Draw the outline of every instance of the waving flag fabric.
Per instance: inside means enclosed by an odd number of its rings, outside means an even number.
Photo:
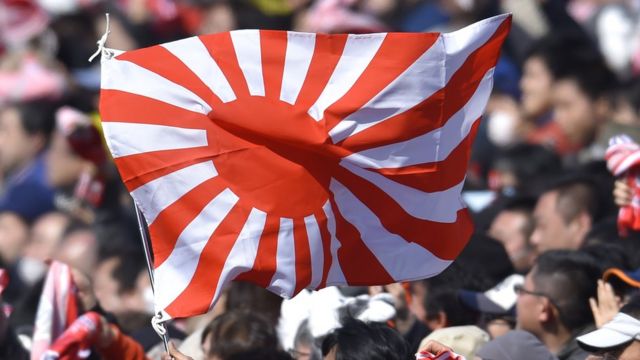
[[[460,197],[474,133],[491,92],[493,70],[511,22],[510,15],[496,16],[450,34],[379,33],[363,35],[326,35],[307,33],[245,30],[191,38],[103,58],[101,104],[104,133],[123,180],[145,217],[151,234],[156,282],[155,306],[166,318],[188,316],[208,311],[228,281],[238,279],[253,282],[287,298],[305,288],[316,289],[335,284],[366,285],[383,284],[432,276],[444,270],[465,246],[472,230],[471,220]]]

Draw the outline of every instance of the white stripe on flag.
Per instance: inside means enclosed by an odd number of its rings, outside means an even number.
[[[192,37],[181,40],[167,43],[161,45],[178,58],[205,83],[215,95],[219,97],[222,102],[226,103],[236,99],[234,92],[227,79],[216,62],[211,56],[206,47],[198,37]]]
[[[105,89],[118,90],[151,98],[157,100],[191,111],[207,115],[212,110],[208,103],[186,88],[167,79],[151,71],[129,61],[122,61],[113,59],[102,62],[101,79],[101,88]]]
[[[213,233],[239,199],[230,189],[226,189],[208,203],[205,207],[187,227],[181,233],[171,254],[154,272],[156,283],[166,285],[155,288],[156,311],[164,310],[186,289],[194,275],[198,265],[201,254]]]
[[[312,33],[307,33],[287,32],[287,44],[284,69],[281,89],[280,100],[288,103],[294,105],[298,97],[300,91],[305,81],[311,61],[313,57],[315,46],[316,35]]]
[[[277,242],[276,270],[267,289],[285,298],[290,298],[295,290],[296,281],[295,252],[295,244],[293,232],[293,220],[288,218],[281,218]]]
[[[331,265],[327,277],[326,284],[327,286],[334,285],[345,285],[347,282],[340,265],[338,255],[338,251],[341,246],[341,244],[336,236],[336,222],[330,202],[328,202],[322,207],[327,219],[327,228],[331,236],[331,249],[330,249],[332,258]]]
[[[306,287],[309,289],[314,289],[318,287],[322,279],[323,273],[324,259],[323,244],[320,231],[317,220],[313,214],[304,218],[305,226],[309,243],[311,266],[311,272],[312,274],[310,284]]]
[[[434,44],[413,64],[402,74],[364,106],[336,125],[329,133],[334,143],[341,141],[389,118],[402,113],[414,107],[445,86],[453,75],[464,63],[469,55],[483,45],[492,36],[508,15],[500,15],[474,24],[452,33],[442,34]]]
[[[461,199],[461,191],[464,184],[464,180],[452,187],[442,191],[436,192],[424,192],[408,186],[398,183],[379,174],[343,161],[339,164],[354,174],[372,183],[386,193],[410,215],[419,219],[444,223],[454,223],[457,219],[457,212],[465,206]]]
[[[444,86],[444,51],[442,38],[440,36],[433,45],[428,49],[410,66],[398,77],[360,109],[349,115],[328,132],[334,143],[341,141],[391,117],[409,110],[422,102]]]
[[[410,242],[395,234],[388,232],[382,225],[378,217],[343,185],[333,178],[329,186],[342,216],[358,230],[364,243],[371,252],[390,275],[397,281],[413,280],[431,276],[439,273],[449,265],[451,261],[440,259],[425,248],[417,244]],[[431,234],[426,236],[437,236],[437,234]]]
[[[206,161],[189,166],[153,180],[139,187],[131,192],[132,195],[145,216],[149,226],[155,221],[158,214],[197,186],[209,179],[216,177],[218,174],[212,161]]]
[[[207,135],[206,130],[175,127],[170,126],[134,123],[103,121],[102,127],[110,149],[114,158],[138,154],[155,151],[180,149],[200,147],[208,145]]]
[[[225,262],[218,281],[214,296],[210,305],[210,309],[215,304],[223,287],[235,278],[235,277],[244,272],[251,270],[254,264],[257,254],[260,237],[263,231],[266,220],[266,213],[260,210],[253,208],[250,213],[231,250]]]
[[[446,82],[448,82],[457,69],[461,67],[471,53],[482,46],[492,37],[499,27],[510,15],[508,14],[503,14],[472,24],[454,32],[441,34],[444,41],[444,46],[447,56],[446,65]]]
[[[344,160],[364,167],[377,169],[382,168],[395,168],[435,162],[445,160],[449,155],[468,135],[473,125],[483,113],[491,93],[493,82],[493,68],[487,72],[473,95],[465,105],[446,122],[444,126],[409,140],[366,150],[347,156]]]
[[[262,70],[261,44],[260,39],[260,34],[259,30],[239,30],[230,32],[238,63],[244,75],[250,94],[256,96],[265,96],[265,91]]]
[[[324,111],[347,93],[362,74],[372,60],[382,44],[386,36],[386,32],[377,34],[357,35],[349,34],[342,54],[326,86],[313,106],[308,110],[308,114],[317,121],[321,120],[324,115]]]

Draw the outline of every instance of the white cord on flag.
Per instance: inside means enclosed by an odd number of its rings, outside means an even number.
[[[110,32],[109,13],[106,13],[106,28],[105,32],[102,36],[97,42],[98,48],[94,54],[90,57],[88,61],[92,63],[93,59],[104,51],[106,51],[105,45],[107,40],[107,38]]]
[[[166,327],[165,327],[164,323],[167,319],[163,319],[163,317],[161,313],[157,313],[156,315],[151,318],[151,324],[153,328],[160,338],[164,337],[167,333]]]

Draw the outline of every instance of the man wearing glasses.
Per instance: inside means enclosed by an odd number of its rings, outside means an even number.
[[[640,294],[636,293],[612,320],[605,324],[599,329],[577,338],[578,344],[584,349],[592,353],[588,360],[598,360],[596,359],[609,360],[615,359],[624,360],[631,360],[640,359]]]
[[[594,260],[588,254],[577,251],[563,250],[553,250],[540,255],[531,271],[527,274],[523,285],[515,287],[518,297],[516,306],[517,328],[532,332],[554,354],[561,360],[584,360],[588,354],[577,345],[575,338],[592,325],[593,319],[588,298],[596,296],[596,283],[600,275],[600,270]]]

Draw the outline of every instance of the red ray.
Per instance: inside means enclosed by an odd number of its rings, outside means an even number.
[[[442,191],[456,185],[464,180],[466,173],[471,151],[471,146],[475,137],[480,122],[478,119],[474,124],[469,134],[452,152],[445,160],[435,163],[422,164],[418,165],[399,168],[369,169],[397,182],[425,192],[433,192]]]
[[[204,182],[196,187],[159,213],[155,220],[149,227],[149,231],[151,236],[154,256],[154,268],[159,267],[169,256],[174,248],[179,236],[188,224],[203,210],[205,206],[219,194],[227,188],[227,184],[219,178],[214,178]]]
[[[293,220],[294,230],[295,265],[296,277],[296,284],[294,294],[298,293],[310,284],[312,275],[311,262],[311,256],[308,237],[305,224],[304,219],[298,218]]]
[[[343,273],[349,285],[372,285],[372,279],[378,284],[389,284],[395,281],[365,244],[362,240],[360,234],[356,228],[346,220],[342,216],[334,200],[330,199],[336,223],[336,237],[339,241],[341,245],[338,251],[338,260]]]
[[[264,288],[268,288],[275,273],[277,262],[277,243],[280,224],[280,218],[271,214],[267,214],[265,226],[260,239],[256,258],[252,269],[235,278],[239,281],[249,281]]]
[[[208,159],[212,159],[215,154],[211,148],[207,146],[202,147],[173,150],[165,150],[149,152],[121,157],[113,159],[120,172],[121,177],[128,190],[132,191],[145,184],[160,177],[194,164],[202,162]]]
[[[326,287],[326,283],[329,271],[333,260],[331,253],[331,236],[328,230],[327,226],[327,219],[324,211],[320,210],[314,214],[316,220],[320,231],[323,247],[323,255],[324,259],[323,264],[323,272],[322,279],[317,289]]]
[[[366,149],[398,142],[410,139],[440,127],[469,100],[487,71],[496,65],[499,55],[501,46],[508,33],[510,26],[511,19],[507,18],[499,27],[491,38],[468,57],[462,67],[456,71],[446,86],[438,91],[421,103],[405,112],[392,117],[344,140],[340,145],[354,153]],[[447,93],[455,90],[455,93]]]
[[[350,90],[342,98],[325,110],[325,118],[327,131],[331,129],[342,119],[363,106],[401,74],[435,43],[438,38],[438,34],[430,33],[415,34],[397,33],[388,33],[375,56]]]
[[[191,281],[185,290],[165,309],[168,314],[178,314],[182,317],[186,317],[207,312],[215,294],[216,287],[221,280],[220,277],[226,260],[236,241],[237,237],[247,220],[250,212],[250,206],[239,201],[218,226],[205,246],[199,259],[197,268]]]
[[[260,32],[260,42],[262,61],[262,68],[265,90],[265,97],[279,101],[280,97],[287,45],[287,32],[262,30]]]
[[[410,215],[386,193],[367,181],[351,173],[345,169],[338,169],[336,173],[336,179],[344,185],[370,209],[380,220],[382,224],[389,232],[399,235],[407,241],[419,244],[441,259],[448,260],[453,260],[465,246],[473,229],[471,219],[466,208],[457,212],[457,220],[453,223],[442,223],[419,219]]]
[[[187,110],[164,102],[147,97],[117,90],[101,89],[100,106],[101,120],[104,122],[124,122],[171,126],[200,129],[206,129],[210,122],[209,118],[205,115]]]
[[[230,32],[216,34],[199,36],[201,41],[205,44],[210,54],[222,71],[233,90],[237,98],[250,96],[249,90],[243,73],[238,63]]]
[[[165,48],[158,45],[143,49],[145,51],[128,51],[116,57],[120,60],[129,61],[149,70],[173,82],[186,88],[207,102],[212,108],[222,103],[218,96],[214,94],[208,86],[190,69],[177,57]]]
[[[315,44],[314,53],[303,85],[296,101],[296,107],[303,109],[305,113],[315,102],[323,91],[337,64],[343,52],[348,35],[340,34],[336,35],[317,36]]]

